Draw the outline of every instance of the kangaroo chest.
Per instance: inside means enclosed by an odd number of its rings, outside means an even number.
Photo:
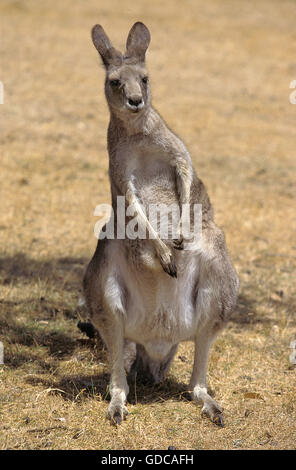
[[[168,161],[164,153],[157,149],[151,148],[150,150],[144,149],[137,149],[129,155],[126,165],[127,176],[132,182],[139,198],[143,205],[161,203],[170,205],[177,202],[177,190],[175,173],[173,168]]]

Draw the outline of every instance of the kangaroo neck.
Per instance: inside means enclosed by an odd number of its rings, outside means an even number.
[[[142,134],[147,135],[151,134],[153,130],[157,124],[161,119],[157,112],[150,106],[148,108],[138,113],[130,113],[117,111],[115,112],[110,108],[110,127],[114,129],[117,128],[121,135],[132,136],[130,135]]]

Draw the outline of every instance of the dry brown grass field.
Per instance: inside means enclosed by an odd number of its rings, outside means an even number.
[[[295,126],[296,106],[290,103],[290,82],[296,78],[295,43],[295,0],[223,0],[165,0],[161,1],[95,0],[0,0],[0,79],[4,85],[4,104],[0,104],[1,127],[0,212],[0,338],[5,348],[5,365],[0,367],[0,449],[166,449],[170,444],[179,449],[296,449],[296,369],[289,361],[289,342],[296,338],[295,268],[296,264],[295,165]],[[215,209],[216,220],[225,232],[229,249],[241,283],[238,305],[227,327],[212,347],[208,373],[209,386],[224,408],[225,428],[219,428],[201,416],[201,408],[188,400],[185,390],[192,368],[193,348],[189,342],[181,345],[165,382],[157,386],[133,383],[129,397],[129,417],[120,427],[111,426],[105,416],[108,400],[108,365],[105,348],[81,333],[75,324],[86,313],[77,306],[84,270],[95,248],[94,225],[98,219],[92,214],[97,204],[110,201],[106,139],[108,112],[103,90],[104,71],[90,38],[90,30],[94,23],[101,23],[117,47],[123,49],[129,29],[136,20],[142,20],[151,30],[152,40],[147,56],[154,105],[170,126],[183,139],[190,151],[197,174],[204,181]]]

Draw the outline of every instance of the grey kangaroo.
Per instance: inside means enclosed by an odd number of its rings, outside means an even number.
[[[195,344],[194,363],[189,388],[192,398],[203,405],[201,410],[215,423],[223,427],[222,407],[207,393],[206,375],[209,350],[218,333],[225,325],[235,306],[238,293],[239,281],[228,254],[222,230],[214,223],[212,206],[202,181],[197,177],[189,154],[183,142],[169,129],[164,121],[151,105],[149,79],[145,63],[145,54],[150,42],[150,32],[142,22],[136,22],[128,34],[125,55],[115,49],[101,26],[96,24],[92,30],[92,40],[101,57],[106,70],[105,92],[110,112],[110,120],[108,132],[109,173],[115,224],[117,219],[117,196],[123,196],[127,207],[131,206],[136,214],[138,226],[153,235],[145,239],[115,238],[103,238],[99,241],[94,255],[88,266],[84,280],[84,292],[92,323],[99,332],[108,349],[111,369],[110,392],[111,398],[107,414],[112,422],[119,424],[127,414],[126,402],[129,391],[127,374],[140,368],[158,383],[163,379],[175,355],[179,342],[192,340]],[[193,250],[184,249],[187,241],[180,225],[178,238],[163,239],[147,216],[148,207],[152,204],[176,205],[180,206],[200,204],[202,208],[202,240]]]

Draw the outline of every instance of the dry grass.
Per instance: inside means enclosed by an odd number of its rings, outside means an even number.
[[[181,9],[179,0],[124,1],[66,0],[62,2],[22,0],[2,0],[0,5],[1,31],[1,76],[5,89],[5,104],[0,106],[1,124],[0,317],[0,339],[5,345],[5,365],[0,371],[0,449],[161,449],[173,445],[180,449],[296,449],[295,369],[289,363],[289,342],[296,337],[295,306],[296,223],[295,208],[295,107],[289,103],[289,84],[296,76],[295,53],[295,1],[183,1]],[[84,337],[76,328],[79,313],[77,306],[83,272],[95,247],[93,210],[97,204],[109,201],[109,185],[107,176],[106,131],[108,115],[103,93],[103,72],[88,33],[95,22],[102,23],[118,47],[123,47],[129,27],[140,18],[152,30],[152,42],[148,57],[155,106],[188,145],[197,171],[207,186],[216,211],[216,220],[225,230],[230,251],[241,280],[241,292],[237,310],[228,326],[213,348],[209,365],[209,383],[225,410],[226,428],[219,429],[200,416],[200,408],[187,400],[183,392],[189,379],[192,360],[192,344],[182,344],[167,380],[160,386],[131,385],[128,420],[116,429],[106,421],[108,371],[104,349]]]

